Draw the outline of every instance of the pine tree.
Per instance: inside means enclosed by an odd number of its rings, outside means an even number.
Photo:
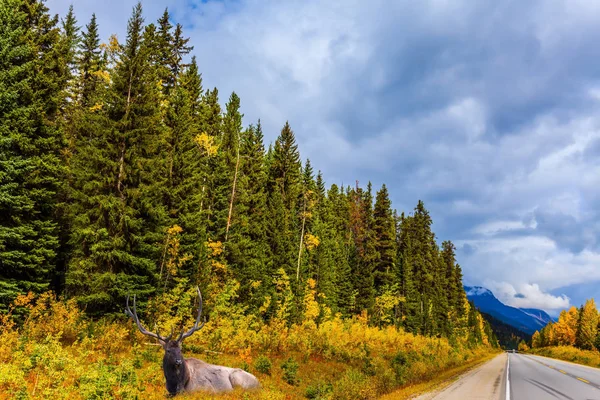
[[[270,244],[273,257],[274,268],[284,268],[288,276],[296,276],[298,242],[300,231],[296,225],[297,207],[297,200],[301,190],[300,179],[301,166],[299,153],[294,134],[287,121],[276,140],[275,145],[270,155],[268,187],[268,201],[269,217],[268,217]],[[294,288],[297,281],[293,280]]]
[[[310,265],[310,261],[309,257],[302,258],[305,247],[309,250],[318,244],[318,238],[310,233],[312,230],[313,209],[317,200],[316,197],[316,185],[314,181],[313,170],[308,158],[302,171],[301,188],[298,203],[298,224],[300,227],[300,234],[298,248],[298,253],[296,275],[296,280],[298,284],[300,280],[301,270],[305,270],[308,268],[302,268],[302,264],[306,265]],[[308,243],[304,243],[306,238],[310,239]]]
[[[226,245],[227,259],[229,265],[233,268],[236,279],[240,282],[240,299],[251,305],[254,310],[261,305],[270,289],[270,277],[275,271],[269,271],[269,247],[266,235],[266,170],[264,162],[264,150],[262,128],[260,122],[255,126],[251,126],[243,133],[240,151],[242,160],[240,168],[237,189],[236,200],[233,213],[235,220],[231,227]]]
[[[204,96],[204,106],[202,109],[201,122],[199,129],[201,135],[205,135],[205,141],[209,148],[219,149],[223,125],[222,111],[219,102],[218,91],[215,87],[213,90],[207,90]],[[214,235],[215,230],[214,213],[214,206],[216,191],[216,187],[215,180],[219,177],[213,173],[218,167],[221,157],[218,153],[211,155],[212,152],[204,150],[202,156],[206,155],[206,164],[207,172],[204,176],[202,184],[202,200],[200,210],[205,216],[205,222],[207,231]]]
[[[67,277],[67,284],[71,294],[76,294],[80,303],[92,314],[116,310],[130,290],[147,296],[156,289],[157,263],[160,257],[160,245],[166,235],[165,214],[159,192],[152,190],[162,183],[160,177],[165,175],[162,162],[160,135],[157,129],[161,126],[155,70],[151,67],[143,31],[142,7],[138,2],[129,21],[126,45],[117,47],[118,62],[112,74],[112,83],[104,98],[105,102],[89,109],[90,115],[87,123],[90,128],[85,134],[90,136],[87,150],[76,163],[75,172],[79,177],[74,185],[77,200],[73,206],[73,215],[77,216],[73,223],[73,240],[74,254]]]
[[[93,14],[91,20],[86,26],[86,30],[82,35],[81,43],[82,47],[77,61],[79,70],[78,89],[78,105],[84,108],[94,105],[90,103],[90,95],[96,91],[96,86],[101,82],[100,73],[103,67],[103,62],[102,53],[100,47],[100,41],[96,19],[96,15]]]
[[[374,271],[378,256],[375,246],[375,238],[373,212],[373,200],[371,183],[369,182],[366,192],[357,186],[350,194],[351,199],[350,204],[351,208],[350,213],[350,229],[352,232],[355,246],[352,265],[353,269],[353,284],[354,288],[357,292],[356,303],[356,312],[372,309],[375,294],[374,289]]]
[[[395,229],[395,223],[392,212],[391,204],[385,183],[377,193],[374,211],[374,221],[375,249],[379,256],[376,263],[374,275],[374,284],[376,292],[380,294],[386,286],[391,287],[394,282],[396,274],[395,267],[396,256]]]
[[[348,199],[343,192],[339,189],[337,185],[333,184],[328,191],[323,220],[328,224],[331,234],[326,236],[323,241],[322,251],[330,247],[330,256],[325,260],[329,260],[332,278],[332,289],[329,294],[333,304],[333,309],[339,311],[345,316],[349,316],[354,312],[356,299],[357,295],[353,285],[352,270],[350,263],[353,242],[348,225],[350,220],[350,205]],[[320,268],[327,268],[327,264],[323,264]]]
[[[63,187],[65,171],[62,163],[61,152],[65,144],[57,123],[67,67],[61,49],[57,17],[51,18],[43,2],[31,0],[6,0],[0,4],[0,100],[0,255],[0,303],[5,305],[20,292],[29,291],[41,292],[47,289],[55,271],[59,234],[56,216],[56,207]]]
[[[74,14],[73,6],[71,4],[67,14],[61,23],[61,33],[58,47],[60,48],[62,62],[60,63],[64,69],[60,74],[62,77],[61,87],[65,89],[62,96],[61,112],[65,113],[65,108],[72,104],[76,96],[75,81],[74,76],[76,72],[77,50],[81,38],[79,34],[80,29],[77,25],[77,21]]]

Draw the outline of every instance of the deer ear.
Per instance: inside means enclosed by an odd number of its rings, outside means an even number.
[[[158,339],[159,344],[166,350],[167,348],[167,342],[161,339]]]

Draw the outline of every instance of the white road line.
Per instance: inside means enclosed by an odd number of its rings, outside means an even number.
[[[507,358],[507,367],[506,372],[507,370],[506,377],[506,400],[510,400],[510,386],[509,375],[510,359],[510,355],[508,355]]]

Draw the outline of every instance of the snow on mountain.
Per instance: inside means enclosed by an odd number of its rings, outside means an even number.
[[[464,288],[468,299],[473,302],[478,309],[483,312],[491,315],[495,318],[526,333],[531,334],[545,326],[552,319],[545,311],[537,309],[522,309],[509,306],[501,302],[495,297],[491,291],[486,288],[478,286],[465,286]]]

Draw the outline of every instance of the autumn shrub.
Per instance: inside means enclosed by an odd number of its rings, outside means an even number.
[[[75,299],[63,300],[58,300],[53,292],[46,292],[34,298],[33,294],[23,295],[19,296],[15,301],[15,306],[23,308],[27,310],[27,316],[23,325],[22,333],[34,340],[41,340],[48,336],[56,336],[64,343],[73,343],[77,338],[79,333],[83,331],[83,326],[86,323],[83,317],[83,313],[78,307]]]
[[[406,384],[407,374],[407,369],[409,368],[407,355],[401,351],[395,354],[391,361],[391,366],[395,375],[396,382],[400,385]]]
[[[309,399],[322,400],[327,399],[333,390],[333,386],[332,383],[319,381],[314,384],[308,385],[305,390],[305,397]]]
[[[0,363],[0,398],[6,398],[1,395],[1,393],[9,395],[13,398],[16,398],[27,394],[27,386],[25,378],[25,374],[23,370],[14,367],[12,364]]]
[[[272,364],[269,358],[263,355],[260,355],[256,360],[254,364],[254,366],[258,372],[268,375],[271,375],[271,372]]]
[[[332,400],[367,400],[376,398],[378,394],[373,381],[368,379],[363,373],[355,369],[348,369],[346,372],[338,382],[333,391],[332,396]]]
[[[212,289],[213,296],[207,322],[202,331],[184,341],[184,355],[202,359],[206,362],[257,370],[262,388],[258,394],[237,392],[224,396],[224,400],[243,398],[279,399],[304,397],[318,399],[371,399],[392,391],[401,385],[420,382],[443,370],[488,354],[490,350],[483,347],[467,348],[459,344],[452,347],[447,340],[414,335],[392,326],[380,327],[368,325],[370,318],[366,313],[347,319],[332,314],[316,303],[317,296],[314,292],[305,297],[305,322],[290,323],[290,306],[284,278],[279,295],[272,298],[273,318],[267,322],[236,304],[238,285],[234,280]],[[154,340],[141,334],[133,322],[125,319],[91,321],[71,302],[58,299],[51,294],[39,296],[21,296],[18,306],[24,309],[22,326],[18,326],[10,312],[0,315],[0,399],[9,398],[62,399],[81,398],[156,399],[165,397],[165,385],[161,365],[163,350]],[[152,301],[137,310],[145,325],[153,331],[157,326],[166,334],[168,326],[189,328],[194,322],[197,306],[180,305],[176,297],[164,295],[163,299],[171,303],[172,311],[162,319],[153,314]],[[177,291],[191,302],[196,301],[197,295],[182,288]],[[273,372],[274,362],[281,366],[279,371]],[[176,311],[179,306],[187,307],[185,312]],[[210,398],[202,394],[192,398]]]
[[[291,357],[284,362],[281,366],[283,373],[282,377],[285,382],[293,386],[298,384],[299,382],[297,375],[299,367],[298,363]]]

